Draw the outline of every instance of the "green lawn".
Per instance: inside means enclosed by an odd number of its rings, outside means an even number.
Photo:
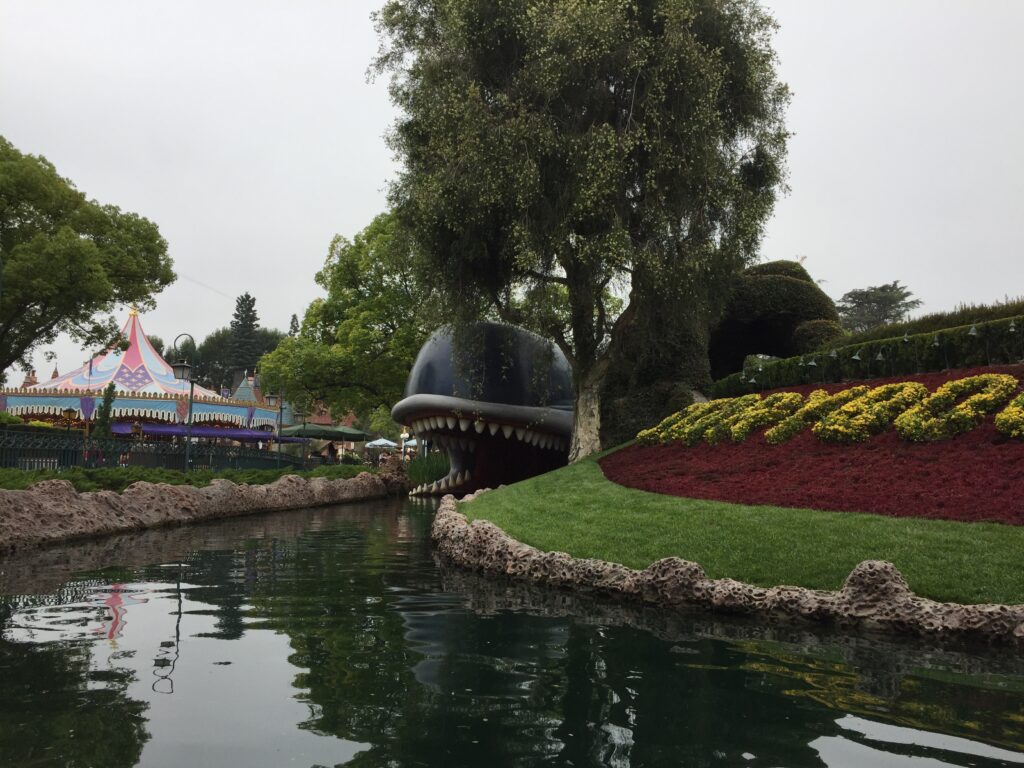
[[[519,540],[543,550],[565,551],[576,557],[594,557],[641,569],[660,558],[672,555],[700,563],[711,578],[728,577],[763,586],[784,584],[831,590],[838,589],[851,569],[863,559],[885,559],[896,564],[917,594],[943,601],[1024,603],[1024,527],[982,523],[967,523],[761,506],[749,506],[672,497],[624,488],[606,480],[593,459],[486,494],[460,508],[470,519],[488,519]]]

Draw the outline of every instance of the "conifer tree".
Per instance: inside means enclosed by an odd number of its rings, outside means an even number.
[[[229,365],[234,370],[253,370],[258,362],[261,352],[258,333],[259,325],[258,317],[255,306],[255,298],[247,292],[237,298],[235,311],[230,324],[229,359]]]

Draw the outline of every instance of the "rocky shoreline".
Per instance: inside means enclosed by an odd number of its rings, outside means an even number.
[[[673,557],[661,559],[641,571],[605,561],[574,558],[564,552],[545,552],[519,542],[492,523],[482,520],[469,521],[458,511],[456,498],[444,496],[433,523],[431,535],[441,555],[457,566],[539,584],[610,595],[625,600],[668,608],[702,608],[725,613],[757,615],[772,619],[818,621],[841,627],[855,627],[900,633],[927,638],[961,638],[1024,645],[1024,605],[1011,606],[994,604],[968,605],[937,602],[915,595],[894,565],[885,561],[864,561],[855,567],[840,590],[834,592],[789,586],[763,588],[729,579],[708,579],[701,565]]]
[[[405,478],[397,473],[384,471],[378,474],[364,472],[351,479],[304,478],[289,474],[267,485],[238,485],[228,480],[216,479],[204,487],[137,482],[120,493],[109,491],[78,493],[68,480],[43,481],[26,490],[0,490],[0,555],[22,549],[99,535],[267,512],[339,504],[384,498],[408,490]]]

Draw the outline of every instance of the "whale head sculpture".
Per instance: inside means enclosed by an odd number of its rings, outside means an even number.
[[[457,342],[451,327],[437,330],[421,348],[407,381],[404,398],[391,409],[394,421],[409,426],[420,440],[446,451],[451,469],[444,479],[414,489],[413,495],[462,494],[523,479],[566,465],[573,424],[573,392],[571,372],[565,356],[554,344],[522,328],[483,321],[463,330]]]

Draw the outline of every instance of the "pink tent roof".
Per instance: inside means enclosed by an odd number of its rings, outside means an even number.
[[[172,368],[156,351],[150,343],[143,330],[136,310],[132,309],[127,322],[121,333],[129,342],[128,350],[111,349],[97,356],[79,368],[61,376],[28,388],[31,391],[71,390],[100,392],[112,381],[119,393],[128,394],[134,393],[187,395],[189,391],[188,383],[174,378]],[[195,389],[195,397],[221,399],[218,394],[197,385]]]

